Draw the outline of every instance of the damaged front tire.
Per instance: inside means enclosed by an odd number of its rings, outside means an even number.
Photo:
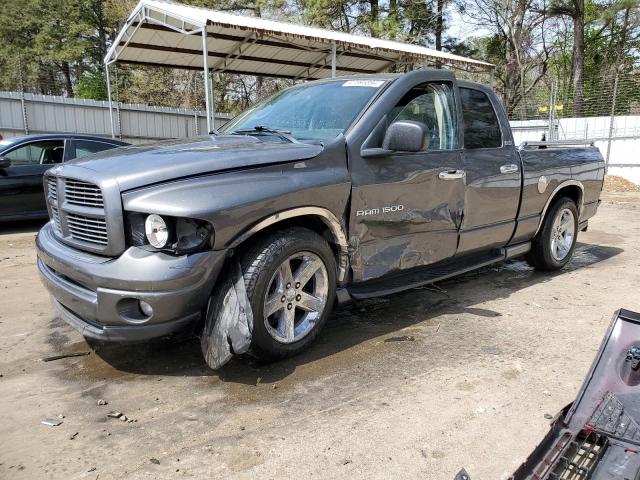
[[[228,362],[234,354],[242,354],[249,350],[251,339],[251,332],[253,321],[252,312],[247,297],[241,266],[237,262],[232,265],[229,273],[223,277],[210,296],[205,315],[205,323],[200,339],[201,347],[204,358],[209,367],[213,369],[218,369]]]
[[[250,354],[263,361],[271,361],[292,356],[306,349],[314,340],[329,316],[335,299],[336,279],[336,263],[333,251],[325,240],[314,232],[304,228],[289,228],[263,237],[250,247],[242,256],[235,279],[226,279],[215,290],[211,297],[201,342],[203,353],[208,364],[213,368],[219,368],[235,353],[243,353],[248,349]]]

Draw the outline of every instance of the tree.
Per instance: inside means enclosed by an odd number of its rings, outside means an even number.
[[[474,2],[463,3],[462,7],[468,21],[485,29],[489,28],[493,32],[491,36],[485,39],[483,47],[486,59],[497,65],[496,74],[497,88],[502,97],[508,113],[512,114],[519,107],[525,116],[527,110],[527,96],[546,76],[549,58],[553,49],[550,39],[549,19],[546,14],[545,0],[478,0]]]
[[[435,38],[435,49],[441,52],[442,48],[442,38],[444,31],[444,18],[445,0],[436,0],[436,15]]]
[[[38,11],[38,31],[34,39],[35,48],[41,53],[41,58],[58,68],[63,77],[66,96],[73,96],[73,86],[74,82],[72,69],[74,65],[82,65],[87,51],[94,40],[92,39],[93,30],[84,17],[86,10],[86,3],[82,0],[36,0],[35,5]]]
[[[38,18],[33,0],[18,0],[10,2],[3,2],[2,11],[0,18],[0,86],[4,89],[24,88],[25,84],[38,75],[38,70],[37,53],[33,43],[38,31]]]
[[[572,19],[573,25],[572,84],[573,90],[573,114],[578,117],[582,116],[583,110],[584,80],[584,65],[585,45],[584,40],[585,18],[585,4],[584,0],[553,0],[549,10],[550,15],[563,15]]]

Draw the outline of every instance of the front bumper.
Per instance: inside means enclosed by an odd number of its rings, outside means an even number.
[[[38,258],[37,265],[42,281],[53,297],[54,306],[61,317],[86,337],[110,341],[141,341],[169,334],[198,319],[223,265],[226,255],[226,251],[212,251],[180,256],[173,256],[159,252],[151,252],[135,247],[130,248],[117,258],[104,257],[77,250],[58,241],[55,237],[51,225],[47,224],[39,233],[36,240]],[[153,312],[149,317],[140,311],[138,301],[144,301],[152,307]]]

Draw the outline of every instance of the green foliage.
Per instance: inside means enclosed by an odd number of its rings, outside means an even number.
[[[93,69],[87,71],[78,79],[75,93],[77,97],[81,98],[99,100],[108,100],[108,95],[105,76],[102,70],[97,70]]]

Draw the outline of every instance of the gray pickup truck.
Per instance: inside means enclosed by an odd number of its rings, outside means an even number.
[[[191,324],[200,328],[204,339],[213,331],[206,326],[223,317],[234,272],[241,272],[243,304],[251,313],[250,353],[261,359],[277,359],[297,353],[311,344],[336,303],[398,292],[521,255],[539,270],[560,270],[572,257],[578,232],[597,211],[604,175],[604,161],[594,146],[537,143],[515,146],[507,117],[495,93],[486,86],[456,79],[450,71],[421,70],[403,74],[345,77],[301,84],[280,92],[253,107],[207,137],[123,148],[52,168],[44,178],[51,221],[37,234],[38,268],[59,315],[87,337],[112,341],[140,341],[167,335]]]

